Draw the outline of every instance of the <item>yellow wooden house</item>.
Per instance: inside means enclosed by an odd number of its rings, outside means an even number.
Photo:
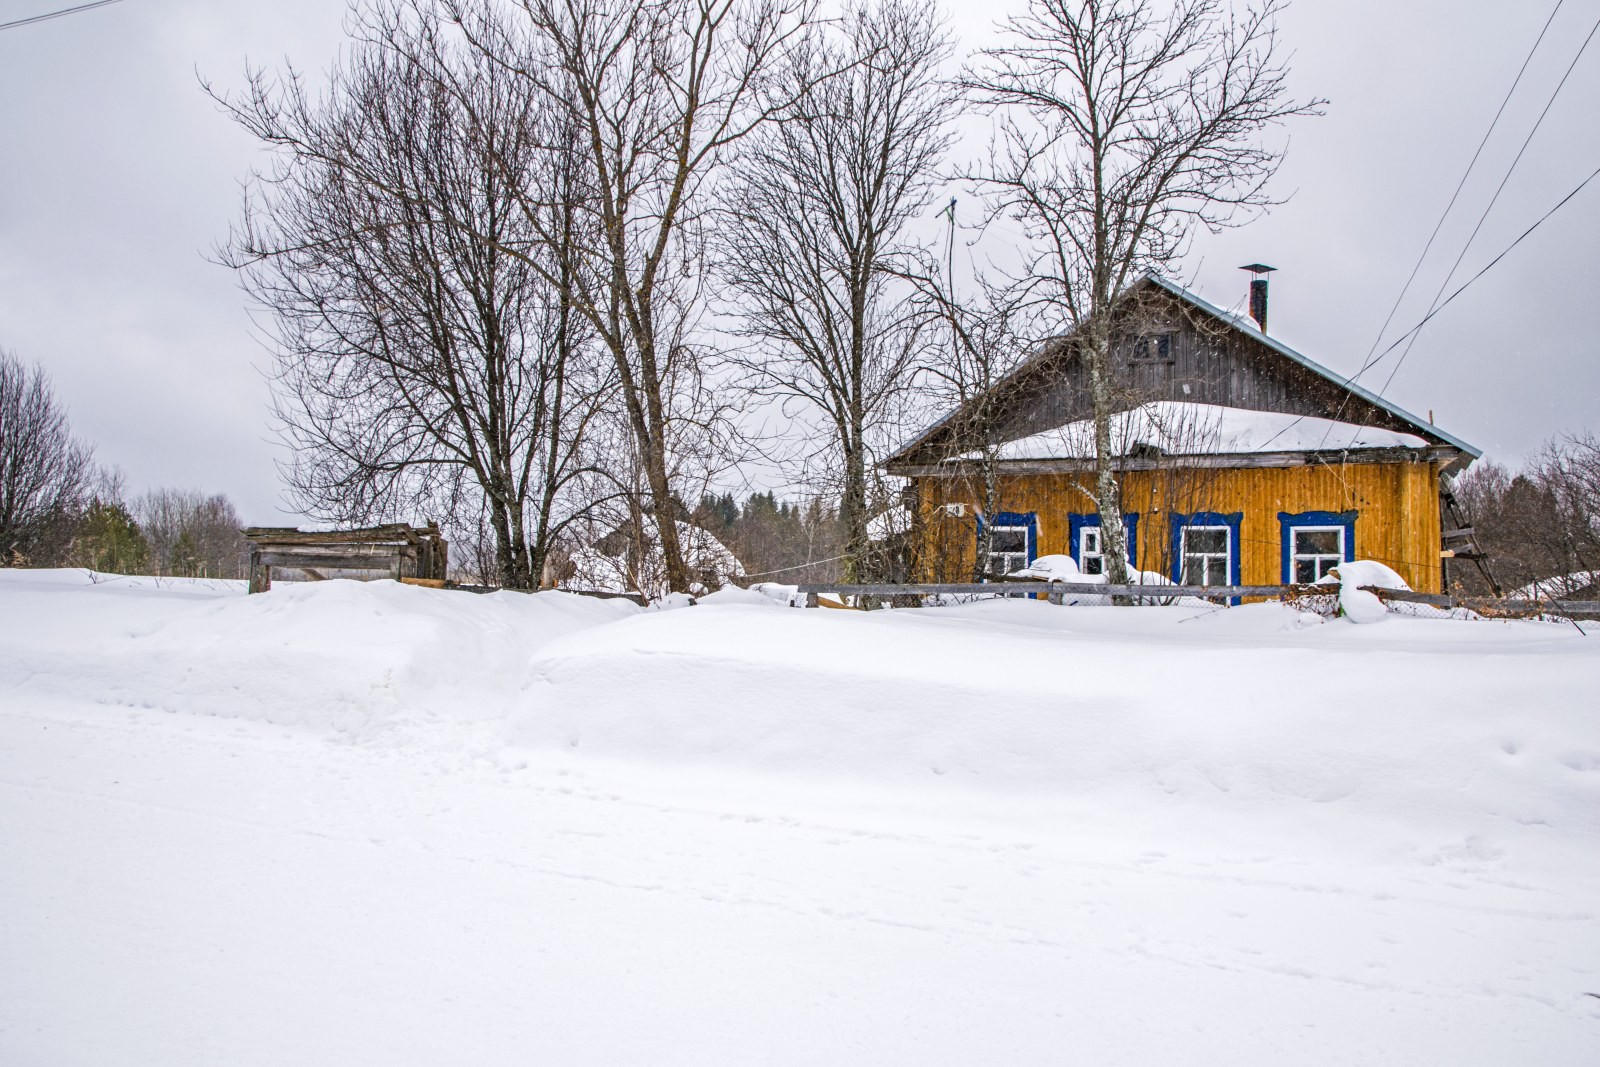
[[[1441,591],[1451,532],[1442,518],[1441,491],[1481,452],[1443,430],[1330,371],[1266,333],[1265,284],[1253,286],[1252,320],[1225,311],[1153,273],[1118,298],[1112,351],[1120,413],[1112,421],[1112,439],[1132,564],[1186,585],[1264,585],[1315,580],[1343,560],[1372,559],[1387,563],[1417,591]],[[973,574],[1008,574],[1044,555],[1069,555],[1086,574],[1105,573],[1092,469],[1094,453],[1087,381],[1069,336],[1051,341],[983,396],[946,416],[888,459],[887,471],[910,479],[914,515],[913,572],[918,580],[969,580]],[[989,559],[975,559],[986,531]]]

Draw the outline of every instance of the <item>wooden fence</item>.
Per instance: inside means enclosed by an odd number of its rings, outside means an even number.
[[[1120,585],[1032,581],[980,583],[845,584],[833,583],[806,583],[798,585],[798,592],[805,595],[807,607],[818,607],[821,593],[918,600],[927,596],[943,595],[1034,596],[1058,605],[1075,596],[1126,596],[1138,603],[1155,604],[1186,596],[1225,603],[1240,598],[1291,599],[1298,597],[1338,595],[1339,586],[1326,585],[1207,586],[1179,585]],[[1385,601],[1425,604],[1443,609],[1463,608],[1491,615],[1526,615],[1549,614],[1600,618],[1600,602],[1591,601],[1464,597],[1364,586]]]

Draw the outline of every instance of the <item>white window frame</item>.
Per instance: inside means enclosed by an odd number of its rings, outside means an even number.
[[[1031,528],[1023,524],[1006,524],[989,526],[989,537],[991,548],[988,554],[988,565],[985,573],[1003,575],[1012,573],[1016,570],[1025,568],[1030,565],[1032,555]],[[1003,552],[993,550],[994,535],[1001,532],[1020,532],[1023,537],[1023,548],[1021,552]],[[1014,566],[1007,566],[1002,569],[995,566],[996,558],[1007,559],[1020,556],[1020,562]]]
[[[1180,551],[1181,566],[1179,573],[1182,580],[1181,584],[1189,584],[1189,561],[1192,556],[1208,560],[1220,557],[1223,563],[1224,580],[1216,583],[1205,581],[1198,583],[1205,586],[1216,585],[1236,585],[1233,570],[1233,527],[1226,525],[1186,525],[1181,528]],[[1190,553],[1188,544],[1190,531],[1222,531],[1226,537],[1222,553],[1210,552]],[[1203,570],[1203,578],[1210,569],[1208,564]]]
[[[1080,571],[1085,574],[1106,574],[1103,546],[1104,544],[1100,526],[1084,525],[1079,528],[1078,562]],[[1098,561],[1098,569],[1091,569],[1088,562],[1092,559]],[[1093,549],[1089,544],[1091,536],[1093,540]]]
[[[1297,525],[1288,527],[1290,568],[1289,577],[1291,582],[1297,582],[1298,562],[1302,559],[1316,560],[1333,559],[1333,566],[1337,566],[1345,561],[1347,529],[1342,525]],[[1331,532],[1338,534],[1338,546],[1336,554],[1322,553],[1301,553],[1297,551],[1296,539],[1300,532],[1314,533]],[[1320,572],[1312,580],[1322,577]]]

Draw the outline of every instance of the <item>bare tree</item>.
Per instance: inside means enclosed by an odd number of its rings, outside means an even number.
[[[514,0],[522,26],[508,25],[498,0],[442,0],[473,45],[532,85],[575,136],[581,158],[585,194],[575,200],[588,240],[573,246],[573,272],[563,289],[614,360],[625,415],[649,497],[643,503],[656,530],[670,589],[686,591],[694,580],[680,544],[672,453],[674,439],[687,437],[686,425],[708,428],[716,415],[696,403],[702,392],[674,390],[674,382],[703,380],[696,368],[706,354],[695,338],[705,255],[704,231],[712,183],[732,147],[790,103],[768,89],[785,56],[812,26],[814,0]],[[549,197],[538,185],[522,184],[526,215],[538,227],[548,215]]]
[[[1511,588],[1542,581],[1554,589],[1562,589],[1568,576],[1579,575],[1574,588],[1600,584],[1600,513],[1600,437],[1585,433],[1559,436],[1543,445],[1528,461],[1523,470],[1514,474],[1498,464],[1485,461],[1475,465],[1454,482],[1453,490],[1474,529],[1477,541],[1497,578]],[[1470,591],[1488,593],[1487,582],[1464,568],[1457,576]]]
[[[67,546],[79,514],[88,503],[97,475],[92,449],[72,435],[65,408],[57,400],[49,377],[39,365],[27,366],[16,356],[0,349],[0,567],[22,564],[50,565]]]
[[[939,78],[939,67],[950,51],[941,26],[925,7],[902,0],[862,0],[851,5],[826,37],[818,36],[793,53],[768,97],[789,102],[788,111],[742,146],[723,223],[721,271],[744,319],[744,333],[756,340],[753,355],[735,360],[757,386],[784,400],[801,402],[827,427],[829,464],[842,475],[840,516],[845,532],[843,571],[846,581],[861,581],[869,550],[868,521],[884,494],[869,492],[869,478],[917,365],[919,329],[898,277],[915,250],[905,247],[905,229],[927,203],[930,182],[949,142],[950,94]]]
[[[241,579],[248,576],[249,547],[241,532],[242,523],[226,495],[159,487],[136,499],[130,511],[149,548],[149,562],[157,574],[196,577]]]
[[[224,258],[242,271],[247,289],[273,314],[277,342],[276,409],[295,457],[286,474],[301,509],[337,521],[360,522],[413,510],[484,520],[492,531],[499,583],[516,589],[536,586],[544,558],[566,524],[586,508],[605,480],[586,454],[586,439],[611,385],[611,370],[568,292],[576,192],[575,140],[529,83],[492,56],[441,39],[424,6],[380,3],[352,12],[356,47],[315,100],[292,70],[278,83],[255,71],[242,98],[221,102],[238,123],[278,152],[277,169],[254,185]],[[530,188],[546,193],[549,208],[532,217],[525,199]]]
[[[975,503],[976,546],[969,574],[956,573],[955,566],[965,558],[966,528],[943,523],[916,539],[921,545],[923,570],[944,581],[981,581],[989,578],[994,516],[1004,510],[999,443],[992,429],[1004,398],[996,387],[1025,360],[1030,342],[1024,326],[1026,315],[1008,286],[991,283],[981,272],[975,280],[975,298],[958,295],[952,277],[955,224],[952,204],[950,220],[950,252],[942,268],[937,263],[929,273],[915,276],[917,313],[935,326],[945,341],[926,350],[918,367],[920,380],[930,385],[929,393],[952,412],[942,457],[953,472],[956,495]]]
[[[1120,293],[1144,271],[1167,269],[1184,253],[1197,227],[1216,229],[1238,222],[1246,210],[1270,204],[1265,187],[1281,156],[1261,140],[1266,129],[1292,117],[1319,113],[1321,100],[1294,100],[1286,85],[1286,64],[1274,29],[1282,0],[1264,0],[1239,10],[1226,0],[1029,0],[1026,11],[1005,21],[1006,42],[985,51],[965,79],[971,94],[999,115],[993,158],[969,174],[987,190],[992,216],[1019,224],[1029,244],[1014,284],[1034,309],[1073,329],[1067,340],[1087,370],[1095,431],[1096,497],[1111,581],[1120,584],[1127,578],[1127,558],[1110,419],[1117,409],[1112,356],[1114,305]]]

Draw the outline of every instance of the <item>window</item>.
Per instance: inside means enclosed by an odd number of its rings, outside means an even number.
[[[1355,559],[1357,510],[1339,512],[1317,511],[1278,514],[1281,530],[1281,581],[1285,583],[1308,584],[1317,581],[1339,564]]]
[[[1101,532],[1099,528],[1084,526],[1079,531],[1079,546],[1078,559],[1080,570],[1083,574],[1098,575],[1105,573],[1105,562],[1101,547]]]
[[[1100,527],[1100,516],[1096,513],[1070,513],[1066,516],[1068,528],[1068,551],[1083,574],[1098,575],[1108,573],[1105,559],[1106,540]],[[1137,512],[1124,513],[1124,547],[1131,568],[1137,559],[1137,537],[1139,516]]]
[[[1198,586],[1230,585],[1231,531],[1230,527],[1187,526],[1182,529],[1181,559],[1182,563],[1182,584]]]
[[[1330,527],[1296,527],[1291,529],[1292,581],[1298,584],[1307,584],[1315,582],[1341,563],[1345,557],[1344,542],[1345,530],[1343,526]]]
[[[1034,512],[999,512],[987,518],[979,515],[979,549],[983,548],[983,534],[988,533],[987,557],[980,556],[978,560],[985,574],[1008,574],[1030,565],[1037,555],[1037,518]]]
[[[1134,341],[1131,358],[1135,362],[1172,362],[1172,334],[1160,334],[1141,336]]]
[[[1008,574],[1028,566],[1030,561],[1029,542],[1030,529],[1025,526],[996,525],[991,528],[991,540],[987,572],[991,574]]]

